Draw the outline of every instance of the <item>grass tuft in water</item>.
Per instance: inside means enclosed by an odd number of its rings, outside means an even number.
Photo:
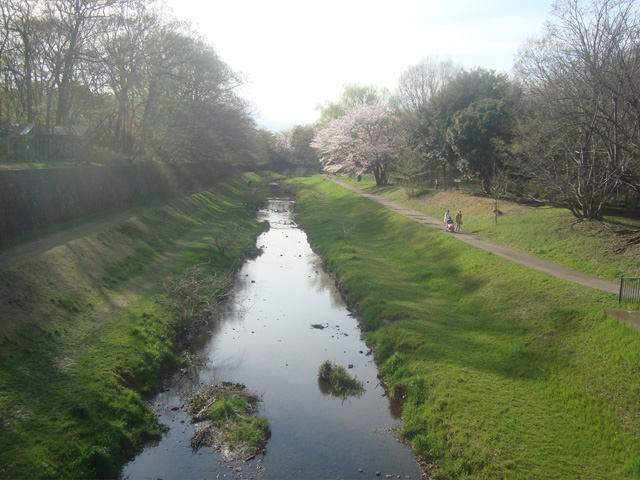
[[[194,394],[189,402],[192,421],[198,425],[191,441],[192,448],[196,450],[203,446],[212,446],[220,450],[227,459],[234,460],[245,460],[264,450],[271,433],[268,421],[264,418],[255,416],[260,397],[256,394],[247,390],[245,385],[227,382],[222,383]]]
[[[333,363],[328,360],[323,362],[319,369],[318,374],[319,379],[329,385],[333,391],[341,395],[347,396],[350,395],[361,395],[364,391],[362,383],[356,378],[351,377],[343,366],[333,364]]]

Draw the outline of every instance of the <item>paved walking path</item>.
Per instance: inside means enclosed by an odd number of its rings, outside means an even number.
[[[503,258],[533,269],[543,272],[558,278],[580,284],[614,294],[619,294],[619,284],[588,275],[557,264],[514,249],[463,230],[459,233],[451,234],[457,239],[468,244],[493,253]],[[341,181],[333,178],[331,180],[338,184],[378,203],[400,214],[437,230],[443,231],[443,221],[413,209],[398,204],[380,196],[366,192]]]

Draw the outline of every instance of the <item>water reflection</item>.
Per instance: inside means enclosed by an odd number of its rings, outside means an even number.
[[[361,337],[357,322],[349,313],[332,279],[322,269],[319,257],[311,250],[305,234],[295,225],[291,200],[278,199],[270,203],[270,208],[260,212],[260,219],[269,221],[271,228],[259,237],[257,245],[263,247],[263,255],[246,263],[238,274],[229,311],[197,339],[195,353],[206,361],[197,370],[176,376],[169,390],[159,395],[154,404],[154,410],[170,430],[157,445],[149,447],[123,470],[123,477],[132,479],[161,478],[165,479],[214,478],[230,477],[271,479],[304,478],[375,478],[377,472],[397,478],[420,478],[420,473],[407,447],[397,442],[388,430],[399,425],[399,408],[388,401],[378,383],[376,367]],[[199,387],[221,381],[239,382],[262,395],[263,401],[260,414],[268,419],[272,430],[266,456],[241,464],[224,463],[219,454],[209,449],[192,452],[188,443],[193,430],[184,407],[190,393]],[[343,366],[354,365],[348,372],[364,383],[365,392],[359,397],[337,397],[322,390],[317,378],[318,368],[326,359]]]

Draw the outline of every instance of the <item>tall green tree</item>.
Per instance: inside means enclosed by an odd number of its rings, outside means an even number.
[[[311,146],[316,131],[312,125],[295,125],[294,127],[274,133],[275,138],[279,146],[279,150],[289,163],[310,166],[319,166],[318,159],[316,152]]]
[[[492,181],[499,172],[503,175],[508,171],[507,166],[511,155],[510,147],[515,135],[516,122],[513,101],[506,97],[501,99],[489,98],[484,98],[472,103],[467,107],[454,114],[452,123],[447,132],[448,139],[459,158],[457,168],[468,177],[476,176],[481,179],[484,191],[488,193]]]
[[[346,112],[355,108],[387,101],[389,97],[389,93],[387,89],[378,87],[374,85],[368,85],[348,84],[344,86],[339,100],[335,102],[327,102],[323,105],[317,107],[320,114],[317,124],[321,126],[326,126],[332,121],[346,114]]]
[[[437,171],[445,177],[464,171],[473,174],[482,174],[480,151],[486,152],[489,143],[487,135],[482,138],[473,136],[483,132],[497,134],[498,130],[492,127],[492,123],[497,127],[495,116],[490,113],[510,94],[510,83],[508,77],[482,68],[478,68],[470,71],[463,71],[443,86],[439,90],[418,112],[416,126],[410,136],[413,147],[420,152],[432,171]],[[473,158],[468,154],[473,153]]]
[[[319,166],[318,159],[315,151],[311,146],[315,131],[312,125],[295,125],[293,129],[291,141],[291,148],[296,159],[301,163],[305,165],[315,166]]]

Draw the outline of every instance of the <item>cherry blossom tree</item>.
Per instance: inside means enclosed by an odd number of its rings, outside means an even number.
[[[341,172],[357,176],[367,172],[372,172],[376,180],[376,184],[380,186],[387,183],[390,166],[398,151],[400,139],[396,125],[396,118],[383,103],[358,106],[349,110],[342,116],[329,123],[326,128],[317,131],[310,145],[321,152],[320,162],[324,170],[330,173],[336,173]]]
[[[293,129],[291,128],[276,132],[273,134],[276,140],[278,148],[282,151],[290,149],[291,147],[293,133]]]

